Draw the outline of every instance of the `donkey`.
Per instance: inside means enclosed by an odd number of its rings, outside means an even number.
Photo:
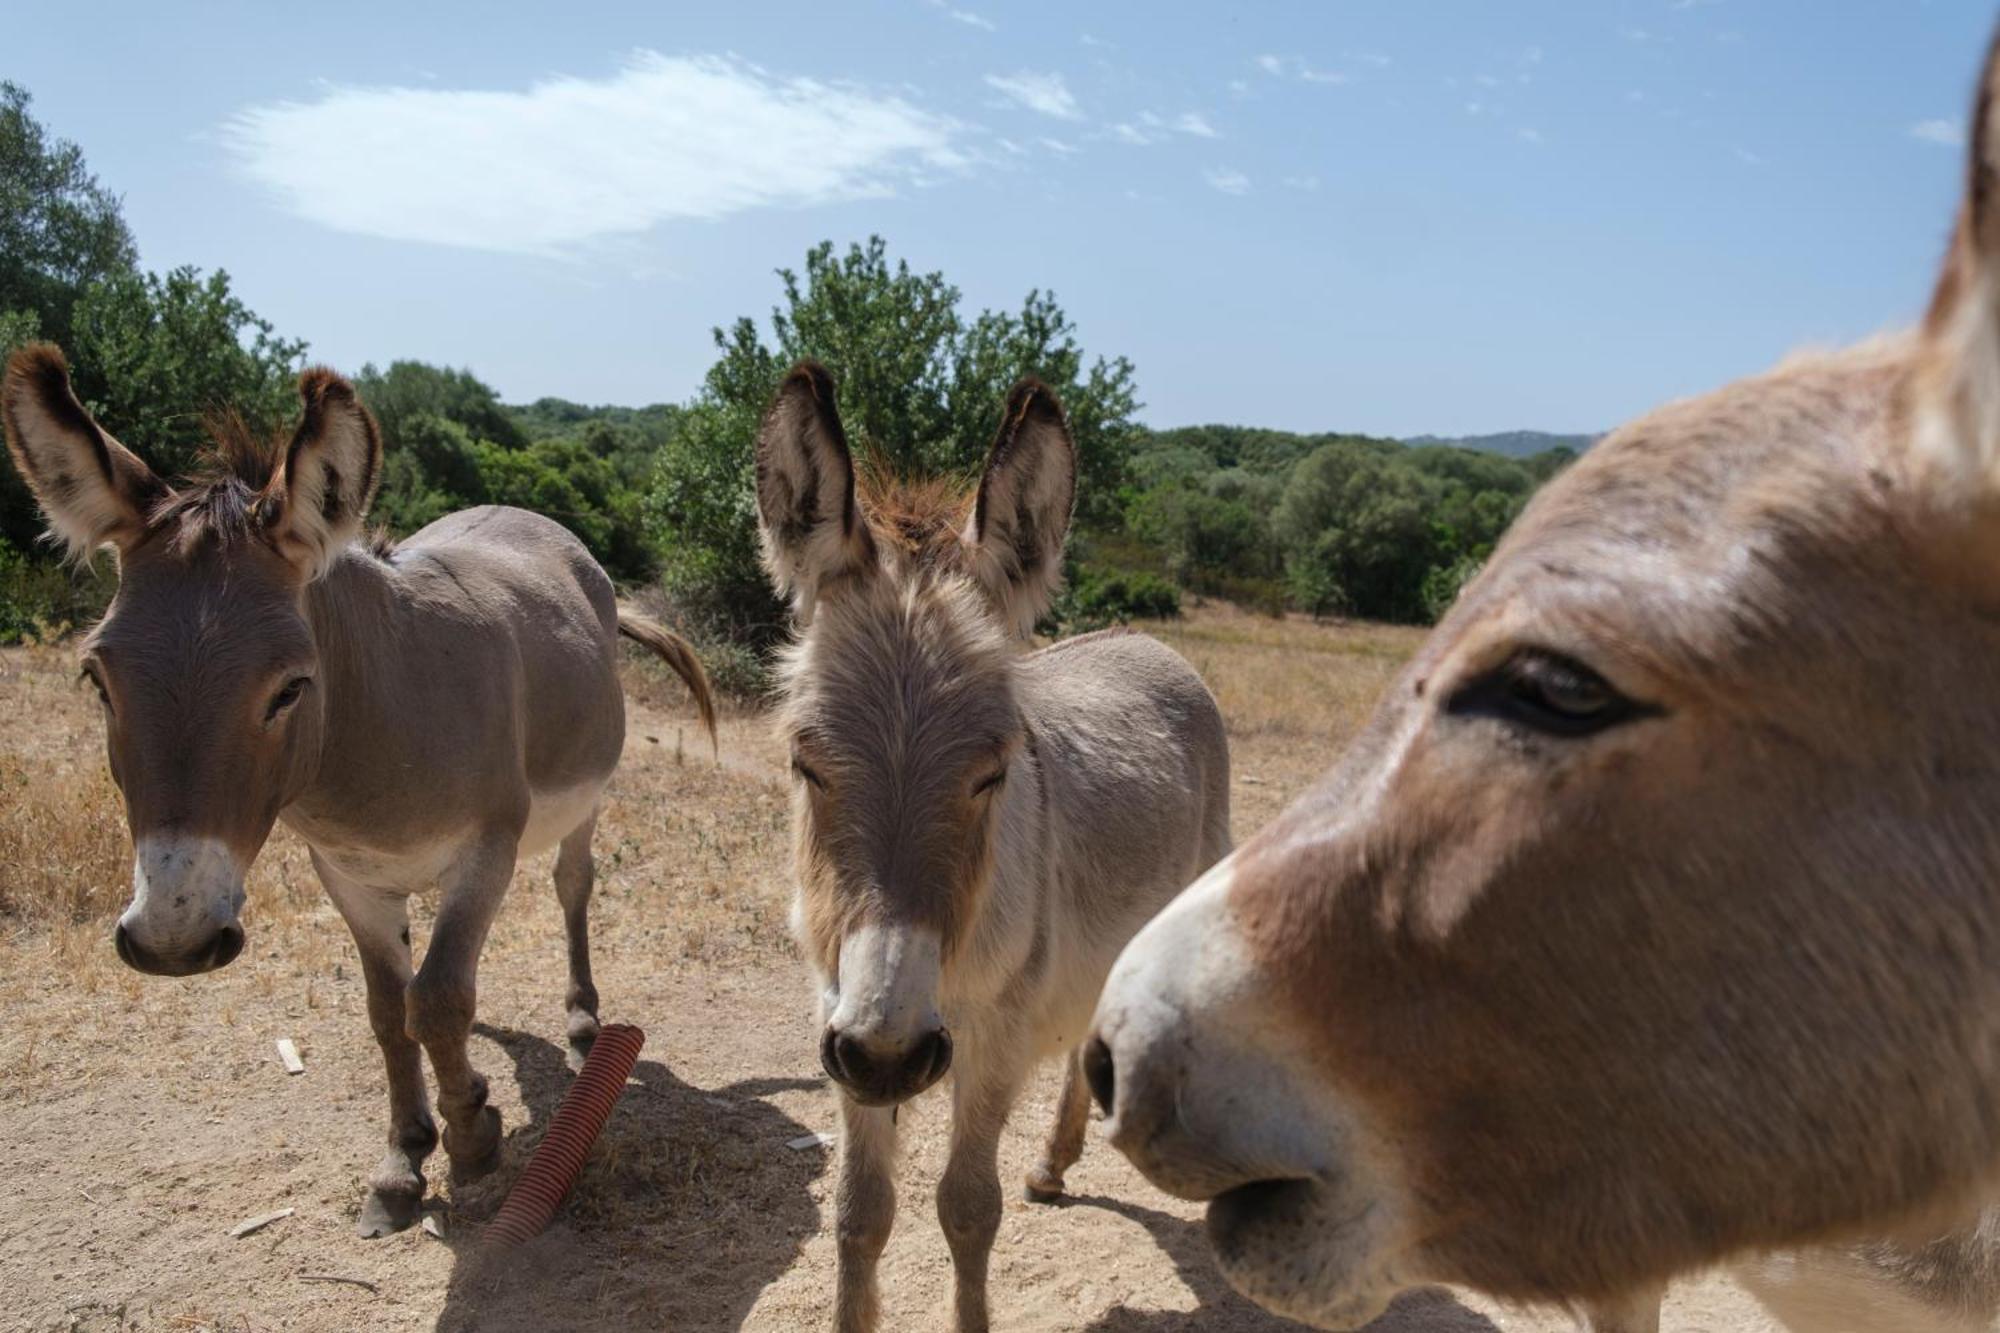
[[[1807,1243],[1893,1233],[1921,1269],[1924,1237],[1951,1231],[1977,1255],[1975,1214],[2000,1165],[2000,132],[2000,48],[1995,48],[1971,119],[1969,183],[1942,277],[1919,330],[1815,356],[1630,423],[1545,488],[1380,703],[1372,722],[1327,778],[1195,884],[1132,942],[1109,978],[1085,1061],[1112,1140],[1160,1187],[1208,1203],[1208,1235],[1230,1281],[1269,1308],[1334,1329],[1360,1324],[1413,1283],[1454,1282],[1523,1301],[1596,1301],[1617,1310],[1694,1267]]]
[[[956,1328],[987,1328],[986,1273],[1002,1210],[996,1141],[1015,1097],[1037,1059],[1061,1055],[1067,1074],[1044,1157],[1025,1182],[1030,1200],[1056,1200],[1081,1149],[1090,1102],[1074,1058],[1111,959],[1163,902],[1228,850],[1228,760],[1224,726],[1210,693],[1186,662],[1153,639],[1122,631],[1083,636],[1031,653],[1023,645],[1058,584],[1075,487],[1075,450],[1057,397],[1032,379],[1013,388],[976,492],[870,476],[860,488],[827,371],[809,361],[789,372],[763,420],[756,446],[757,490],[765,564],[801,627],[782,668],[781,733],[792,750],[796,876],[795,931],[821,986],[820,1060],[840,1091],[836,1327],[866,1331],[878,1325],[876,1268],[893,1224],[896,1108],[953,1072],[951,1144],[936,1206],[954,1260]]]
[[[103,701],[111,774],[123,794],[135,852],[132,901],[114,928],[118,956],[139,971],[176,977],[224,967],[243,950],[244,876],[278,819],[298,833],[360,953],[372,1026],[387,1064],[390,1147],[373,1176],[357,1227],[364,1238],[391,1233],[415,1220],[424,1191],[422,1164],[437,1142],[420,1053],[430,1054],[454,1173],[477,1173],[495,1160],[501,1121],[467,1055],[479,952],[519,858],[559,846],[554,875],[569,938],[568,1041],[578,1059],[599,1031],[586,925],[596,811],[625,739],[615,640],[622,633],[658,653],[687,683],[713,736],[714,706],[702,668],[684,640],[617,607],[611,582],[574,537],[545,517],[489,506],[449,515],[396,546],[356,542],[381,466],[376,425],[344,379],[318,368],[300,376],[302,415],[289,439],[265,444],[236,431],[224,436],[210,472],[174,489],[94,421],[72,393],[63,356],[51,345],[32,345],[12,356],[0,392],[8,448],[61,542],[80,560],[105,544],[116,549],[120,582],[106,614],[85,641],[81,668]],[[424,965],[413,973],[406,898],[435,880],[442,894]]]

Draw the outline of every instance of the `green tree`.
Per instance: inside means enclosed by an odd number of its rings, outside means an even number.
[[[306,344],[278,336],[231,292],[227,274],[219,270],[204,278],[196,268],[181,268],[164,275],[123,272],[93,283],[71,307],[67,350],[78,395],[92,412],[164,477],[186,475],[209,440],[208,417],[217,410],[234,412],[256,431],[277,431],[296,411],[295,376]],[[0,489],[0,535],[21,551],[33,550],[43,524],[25,487],[9,468]]]
[[[165,476],[185,473],[209,439],[208,414],[221,409],[239,414],[254,431],[279,430],[297,412],[296,376],[307,344],[282,337],[232,293],[227,274],[220,269],[204,278],[198,269],[182,267],[165,274],[121,274],[92,285],[76,304],[68,349],[78,394],[94,413]]]
[[[69,337],[71,309],[93,283],[135,272],[137,252],[117,200],[87,169],[78,145],[52,137],[30,113],[31,95],[15,83],[0,81],[0,345],[27,340],[18,336],[22,328],[63,343]]]
[[[1297,465],[1274,517],[1274,529],[1286,548],[1287,570],[1299,603],[1317,614],[1333,611],[1389,621],[1420,622],[1427,618],[1423,581],[1443,553],[1434,517],[1442,490],[1438,481],[1404,461],[1350,442],[1327,444]]]
[[[1125,358],[1086,360],[1071,323],[1051,293],[1031,291],[1018,312],[960,316],[960,292],[939,273],[914,274],[905,262],[891,263],[881,237],[837,255],[830,241],[809,250],[803,272],[779,270],[784,303],[772,311],[770,345],[750,318],[713,331],[719,357],[660,453],[645,506],[667,593],[708,632],[765,648],[782,634],[785,618],[758,565],[752,448],[758,421],[786,367],[807,356],[825,362],[838,382],[838,406],[851,441],[867,460],[908,474],[971,473],[996,434],[1006,390],[1022,375],[1035,374],[1057,390],[1069,414],[1079,456],[1081,516],[1115,515],[1126,459],[1136,432],[1135,371]]]
[[[463,426],[475,438],[508,448],[524,448],[530,437],[492,388],[468,370],[435,366],[413,360],[397,360],[383,370],[370,363],[364,365],[354,380],[357,391],[375,417],[383,434],[386,449],[399,445],[406,422],[422,416],[445,419]]]

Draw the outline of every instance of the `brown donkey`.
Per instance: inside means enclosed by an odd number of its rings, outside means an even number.
[[[376,426],[347,383],[324,369],[301,376],[302,417],[288,442],[226,441],[212,474],[174,490],[94,422],[74,397],[60,352],[34,345],[11,358],[0,399],[10,451],[62,541],[80,559],[106,543],[118,552],[119,589],[84,648],[83,669],[103,699],[111,772],[124,797],[135,850],[133,901],[116,926],[117,953],[137,970],[179,976],[223,967],[241,952],[245,872],[280,818],[307,842],[319,877],[355,937],[366,982],[370,1019],[388,1065],[390,1149],[374,1175],[358,1228],[380,1236],[414,1220],[424,1189],[420,1166],[437,1141],[420,1056],[431,1056],[453,1169],[473,1172],[493,1160],[501,1122],[466,1054],[480,948],[519,858],[559,845],[554,874],[569,939],[568,1033],[574,1052],[585,1051],[599,1029],[586,932],[595,812],[625,738],[615,639],[621,632],[657,651],[687,682],[713,735],[709,687],[687,644],[657,626],[620,614],[610,581],[577,540],[549,519],[494,506],[449,515],[393,549],[355,543],[382,461]],[[442,890],[424,965],[413,973],[406,898],[435,880]]]
[[[1030,381],[1013,390],[976,495],[941,486],[872,485],[860,491],[826,371],[808,363],[789,374],[765,419],[757,446],[758,494],[767,564],[803,627],[785,667],[781,723],[796,773],[797,935],[822,987],[821,1061],[841,1090],[836,1327],[863,1331],[877,1326],[876,1266],[892,1227],[896,1106],[953,1073],[951,1147],[936,1206],[954,1260],[956,1327],[985,1329],[987,1260],[1002,1213],[996,1142],[1013,1100],[1037,1059],[1061,1055],[1069,1069],[1044,1161],[1027,1179],[1030,1198],[1055,1199],[1082,1147],[1089,1099],[1073,1058],[1112,958],[1137,929],[1188,880],[1228,850],[1228,759],[1222,719],[1198,675],[1164,646],[1139,634],[1096,634],[1028,653],[1022,643],[1058,583],[1075,484],[1074,448],[1055,396]]]
[[[1191,888],[1129,945],[1107,985],[1087,1063],[1114,1142],[1161,1187],[1208,1203],[1208,1235],[1232,1283],[1271,1308],[1333,1328],[1360,1324],[1402,1287],[1448,1281],[1523,1300],[1628,1300],[1689,1269],[1757,1252],[1872,1232],[1919,1239],[1968,1222],[2000,1165],[2000,128],[1991,58],[1972,122],[1969,187],[1942,279],[1921,330],[1840,354],[1813,356],[1627,425],[1545,489],[1382,701],[1372,722],[1327,779]],[[1968,1228],[1968,1306],[1991,1300],[1992,1243]],[[1872,1266],[1882,1275],[1925,1268],[1921,1245]]]

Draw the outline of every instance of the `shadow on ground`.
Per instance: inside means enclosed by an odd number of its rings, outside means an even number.
[[[1303,1326],[1265,1312],[1230,1288],[1213,1262],[1199,1222],[1189,1221],[1137,1203],[1099,1196],[1075,1196],[1063,1206],[1099,1208],[1142,1225],[1173,1263],[1180,1277],[1200,1302],[1194,1311],[1112,1309],[1084,1327],[1089,1333],[1295,1333]],[[1367,1326],[1366,1333],[1499,1333],[1488,1318],[1463,1306],[1442,1290],[1421,1290],[1403,1295],[1382,1317]]]
[[[789,1152],[785,1144],[809,1131],[760,1098],[779,1092],[819,1086],[816,1079],[760,1079],[707,1090],[684,1083],[659,1061],[641,1058],[563,1212],[542,1238],[501,1255],[485,1251],[478,1238],[537,1145],[571,1080],[563,1047],[528,1033],[480,1025],[475,1031],[497,1043],[511,1058],[530,1121],[510,1128],[498,1169],[481,1181],[453,1188],[447,1240],[457,1255],[444,1307],[435,1326],[439,1333],[526,1333],[530,1330],[738,1329],[764,1288],[788,1269],[821,1223],[809,1184],[826,1166],[825,1151]]]

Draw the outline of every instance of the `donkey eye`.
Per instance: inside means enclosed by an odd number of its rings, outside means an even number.
[[[819,774],[795,756],[791,762],[791,768],[794,775],[819,790],[825,790],[825,783]]]
[[[102,705],[107,709],[111,709],[111,701],[108,691],[101,678],[94,669],[86,667],[80,673],[83,678],[88,681],[97,694]]]
[[[973,796],[979,796],[996,790],[1004,784],[1007,774],[1005,769],[1001,769],[988,776],[978,783],[973,790]]]
[[[1446,710],[1453,715],[1492,717],[1549,735],[1571,738],[1591,735],[1627,721],[1660,713],[1659,708],[1629,699],[1591,668],[1561,655],[1530,649],[1463,687],[1450,699]]]
[[[266,722],[272,721],[296,704],[311,682],[311,677],[300,676],[291,679],[274,695],[267,709]]]

